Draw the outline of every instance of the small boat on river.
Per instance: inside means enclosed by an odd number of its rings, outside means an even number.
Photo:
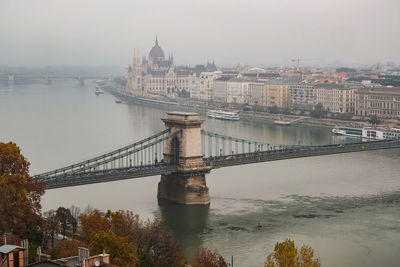
[[[96,96],[97,95],[105,93],[97,86],[96,85],[95,92]]]

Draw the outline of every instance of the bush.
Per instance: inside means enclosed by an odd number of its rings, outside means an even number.
[[[218,252],[214,251],[214,252],[210,250],[205,248],[201,248],[196,251],[194,259],[192,265],[194,267],[227,267],[227,264],[224,259]]]
[[[311,111],[310,115],[311,117],[320,118],[326,118],[328,114],[328,111],[323,107],[324,106],[320,103],[315,106],[313,111]]]
[[[342,114],[338,114],[336,117],[337,119],[346,120],[351,120],[353,118],[353,114],[351,113],[340,113]]]
[[[266,261],[264,267],[321,267],[320,259],[314,259],[314,253],[313,249],[309,246],[303,245],[299,251],[295,246],[295,244],[293,240],[288,239],[281,243],[277,243],[275,246],[274,252],[268,255]]]

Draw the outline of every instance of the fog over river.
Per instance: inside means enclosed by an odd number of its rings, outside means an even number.
[[[218,169],[207,175],[207,184],[210,189],[211,205],[207,207],[159,206],[156,199],[158,176],[51,190],[47,191],[42,200],[43,210],[54,209],[60,206],[69,207],[75,205],[83,209],[89,205],[102,210],[130,209],[144,218],[158,216],[165,220],[177,239],[183,242],[187,259],[200,246],[216,249],[228,260],[234,255],[235,266],[262,266],[268,252],[272,251],[275,243],[288,238],[294,239],[297,245],[307,244],[313,247],[323,266],[398,266],[400,246],[400,149],[314,157],[254,164]],[[0,142],[12,141],[18,144],[31,165],[31,173],[36,174],[95,156],[146,137],[162,130],[164,126],[160,118],[165,116],[164,110],[129,104],[116,104],[114,96],[107,94],[95,96],[94,85],[87,80],[85,87],[79,87],[76,81],[56,81],[51,85],[20,85],[0,87]],[[243,138],[282,144],[324,144],[346,141],[343,137],[332,136],[330,128],[299,125],[284,127],[261,121],[243,121],[235,122],[207,119],[202,128],[212,131]],[[263,225],[261,232],[255,228],[259,220]]]

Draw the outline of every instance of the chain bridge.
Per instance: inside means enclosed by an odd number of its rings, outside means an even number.
[[[166,129],[145,139],[96,157],[55,170],[36,175],[32,178],[44,181],[47,189],[57,188],[104,182],[150,176],[161,175],[161,180],[158,186],[158,200],[163,201],[170,201],[185,204],[209,204],[209,192],[206,184],[205,175],[213,169],[237,165],[305,157],[383,149],[400,148],[400,139],[388,140],[378,140],[341,144],[317,146],[283,145],[247,140],[200,129],[203,122],[196,113],[174,112],[169,112],[163,121],[166,125]]]

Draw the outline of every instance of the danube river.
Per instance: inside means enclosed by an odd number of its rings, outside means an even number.
[[[306,244],[311,245],[324,266],[397,266],[400,261],[400,166],[400,150],[385,150],[288,160],[224,168],[212,171],[207,177],[211,198],[211,207],[158,206],[156,196],[159,177],[152,177],[50,190],[44,196],[42,202],[44,210],[74,205],[84,209],[89,206],[103,210],[131,210],[146,218],[156,216],[161,217],[179,240],[183,243],[187,257],[190,258],[195,249],[202,246],[217,250],[229,261],[234,255],[234,266],[262,266],[268,252],[272,251],[275,243],[288,238],[294,239],[297,245]],[[151,135],[163,129],[161,119],[166,111],[137,105],[116,104],[114,96],[107,94],[95,96],[93,85],[88,81],[84,87],[79,87],[76,81],[57,81],[50,85],[0,86],[0,142],[12,141],[18,144],[31,164],[31,175],[95,156]],[[268,122],[252,121],[228,122],[209,119],[204,124],[205,129],[238,137],[280,144],[325,144],[345,141],[341,138],[332,136],[329,128],[298,125],[288,127],[276,126]],[[262,230],[255,229],[259,220],[263,225]]]

